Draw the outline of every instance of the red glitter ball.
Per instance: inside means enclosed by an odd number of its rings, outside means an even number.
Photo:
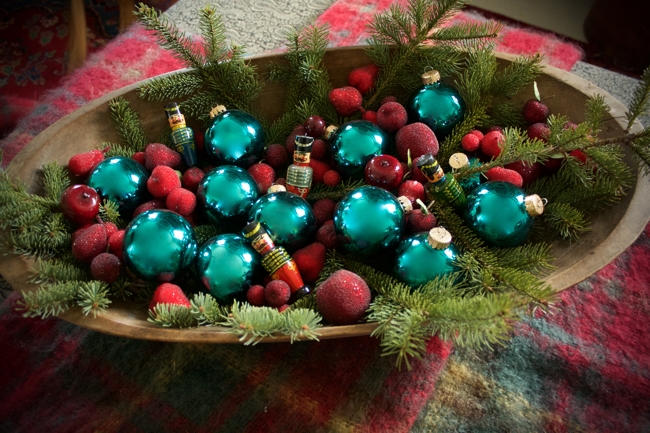
[[[370,289],[364,280],[358,275],[346,270],[340,270],[335,272],[316,289],[316,299],[318,308],[325,320],[336,325],[345,325],[355,323],[362,319],[369,306],[371,298]]]

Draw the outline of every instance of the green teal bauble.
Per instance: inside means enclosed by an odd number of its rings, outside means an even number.
[[[388,152],[388,136],[378,126],[371,122],[363,120],[357,120],[346,123],[341,126],[331,135],[330,140],[332,156],[335,169],[344,177],[356,179],[363,179],[366,163],[375,156],[383,154]]]
[[[467,197],[466,205],[465,220],[474,233],[489,245],[499,247],[513,247],[522,244],[526,239],[533,224],[533,217],[542,213],[544,206],[540,197],[534,194],[529,196],[520,188],[510,183],[497,181],[491,181],[480,185],[471,192]]]
[[[450,133],[454,126],[463,119],[465,111],[465,104],[458,91],[454,88],[444,83],[440,82],[440,76],[437,71],[429,71],[422,76],[424,85],[412,94],[406,106],[409,123],[422,122],[431,128],[440,142],[443,139]]]
[[[404,229],[405,221],[404,212],[396,197],[384,189],[372,186],[363,186],[348,193],[336,206],[333,219],[335,231],[340,244],[348,251],[369,254],[380,252],[396,245],[399,241]]]
[[[118,203],[120,213],[123,217],[130,218],[133,212],[137,206],[143,203],[150,197],[147,188],[147,182],[149,175],[147,171],[141,164],[130,158],[122,157],[111,157],[103,160],[92,170],[87,179],[87,185],[95,189],[103,201],[109,199]]]
[[[258,190],[256,182],[247,171],[239,167],[231,165],[226,165],[215,168],[207,173],[202,180],[197,191],[197,197],[209,218],[215,222],[238,217],[245,218],[258,197]]]
[[[316,220],[312,210],[307,201],[297,195],[284,191],[264,195],[256,201],[249,213],[249,221],[257,220],[264,226],[275,243],[284,246],[287,250],[292,251],[304,246],[312,240],[317,229]]]
[[[232,109],[223,112],[211,119],[204,136],[205,149],[210,158],[218,165],[229,164],[246,168],[262,159],[264,148],[264,132],[262,126],[252,115],[240,110]]]
[[[476,173],[469,176],[458,181],[460,185],[466,193],[472,191],[481,184],[481,178],[480,173]],[[473,168],[478,167],[482,165],[478,158],[474,157],[470,157],[469,160],[468,165]]]
[[[136,216],[126,228],[123,241],[123,252],[124,262],[131,271],[142,279],[168,282],[174,279],[180,271],[188,267],[195,259],[197,252],[197,242],[192,227],[183,217],[171,211],[165,210],[150,210]]]
[[[451,237],[445,229],[439,227],[433,229],[446,233],[449,241],[441,242],[430,241],[430,232],[418,233],[402,240],[397,248],[394,271],[397,278],[410,286],[418,286],[423,285],[438,277],[458,270],[454,263],[458,253],[456,248],[451,242]]]
[[[199,249],[195,264],[198,276],[206,291],[210,293],[219,303],[230,304],[237,298],[243,298],[246,291],[253,283],[254,278],[261,272],[261,260],[259,255],[244,237],[233,234],[223,234],[206,241]]]

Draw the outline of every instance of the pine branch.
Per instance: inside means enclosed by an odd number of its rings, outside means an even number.
[[[212,63],[216,63],[224,59],[227,55],[227,51],[224,47],[226,46],[226,30],[223,22],[221,16],[217,15],[216,10],[213,6],[207,5],[200,11],[199,23],[199,27],[203,41],[203,45],[207,62]]]
[[[85,281],[89,279],[88,271],[69,261],[66,261],[60,258],[55,258],[53,259],[36,261],[36,268],[33,274],[28,281],[36,284],[71,281]]]
[[[126,227],[126,222],[122,218],[119,212],[119,205],[115,201],[106,199],[100,204],[99,215],[100,219],[104,222],[110,222],[114,223],[117,227],[121,229]]]
[[[152,78],[142,83],[138,88],[138,95],[143,99],[150,101],[173,100],[182,99],[192,94],[200,89],[202,85],[201,74],[196,70],[190,70],[188,71],[176,72]]]
[[[116,128],[121,136],[123,140],[122,144],[131,148],[135,151],[143,151],[148,142],[142,122],[137,112],[134,111],[127,100],[120,96],[114,99],[109,102],[109,107],[112,119]]]
[[[643,73],[641,77],[641,83],[635,90],[630,105],[626,114],[626,118],[628,122],[625,132],[630,132],[635,120],[640,116],[648,112],[650,105],[650,67],[648,67]]]
[[[328,198],[337,201],[341,200],[344,196],[353,190],[366,184],[363,180],[356,180],[348,179],[350,180],[345,180],[337,186],[331,187],[321,184],[315,184],[309,193],[308,199],[311,203],[324,198]]]
[[[197,293],[191,301],[192,306],[190,312],[199,325],[203,325],[214,326],[228,316],[229,312],[229,308],[225,306],[221,306],[212,296],[201,293]]]
[[[59,205],[61,196],[65,190],[70,184],[69,173],[67,168],[61,166],[54,160],[43,165],[43,185],[45,194],[45,198],[49,200],[54,208],[57,209]]]
[[[45,284],[40,287],[35,291],[31,292],[22,292],[23,299],[18,301],[17,310],[23,312],[23,317],[39,317],[44,319],[50,316],[57,316],[61,313],[68,310],[73,304],[78,292],[78,282],[73,281],[59,283]]]
[[[82,312],[86,315],[92,314],[94,318],[101,314],[105,313],[108,306],[111,302],[108,298],[108,286],[106,283],[99,281],[90,281],[88,282],[83,282],[79,288],[77,304],[82,308]]]
[[[136,150],[129,146],[125,146],[121,144],[106,142],[102,142],[101,148],[107,149],[104,154],[104,158],[110,158],[118,156],[129,158],[133,157],[136,152]]]
[[[173,327],[181,329],[196,326],[196,322],[191,310],[192,309],[181,305],[158,303],[153,310],[149,310],[149,316],[148,321],[162,327]]]

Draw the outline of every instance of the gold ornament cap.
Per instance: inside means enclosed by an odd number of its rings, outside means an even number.
[[[422,77],[422,83],[425,85],[432,84],[437,82],[440,81],[441,77],[439,71],[435,70],[430,70],[423,73],[421,79]]]
[[[534,217],[542,214],[546,203],[545,199],[540,198],[540,196],[536,194],[532,194],[524,198],[524,202],[526,210],[530,216]]]
[[[328,140],[329,140],[334,133],[335,133],[338,128],[337,126],[333,125],[329,125],[326,129],[323,135],[324,138]]]
[[[280,184],[273,184],[268,188],[267,193],[283,192],[286,191],[286,187]]]
[[[211,119],[226,111],[227,110],[225,106],[223,105],[217,105],[210,111],[209,116]]]
[[[452,238],[451,234],[443,227],[434,227],[429,231],[427,240],[429,244],[432,248],[441,250],[447,248],[451,244]]]
[[[449,164],[452,168],[452,169],[456,170],[469,165],[469,158],[463,153],[459,152],[451,155],[449,159]]]
[[[405,196],[401,196],[397,198],[397,199],[399,203],[405,214],[405,215],[409,215],[412,212],[413,208],[411,201]]]

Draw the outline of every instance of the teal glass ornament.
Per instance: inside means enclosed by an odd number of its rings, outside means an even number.
[[[336,206],[333,219],[335,231],[342,247],[351,252],[357,252],[365,254],[371,254],[383,251],[397,244],[404,230],[405,220],[404,212],[397,198],[389,192],[381,188],[372,186],[363,186],[348,193]]]
[[[533,224],[533,217],[539,215],[543,212],[544,206],[542,199],[536,194],[527,196],[522,189],[510,183],[497,181],[492,181],[482,184],[471,192],[467,197],[466,208],[464,219],[475,234],[491,246],[502,247],[513,247],[522,244],[526,239]]]
[[[313,238],[317,229],[316,220],[310,205],[302,198],[294,194],[285,191],[281,191],[264,195],[255,202],[249,213],[248,221],[257,220],[264,226],[275,244],[283,246],[291,252],[296,250],[310,242]]]
[[[261,270],[261,261],[259,255],[244,237],[233,234],[223,234],[206,241],[200,248],[195,263],[197,273],[204,288],[209,293],[221,304],[230,304],[236,299],[243,299],[245,293]]]
[[[139,277],[146,280],[155,280],[163,282],[168,282],[174,279],[180,271],[188,267],[195,259],[197,252],[197,242],[192,227],[183,217],[171,211],[165,210],[150,210],[136,216],[126,228],[123,243],[123,253],[124,261],[128,268]]]
[[[397,249],[394,270],[396,277],[401,281],[411,286],[418,286],[426,284],[437,277],[457,271],[454,261],[458,254],[456,247],[451,242],[451,236],[448,231],[441,227],[437,227],[428,232],[416,233],[401,241]]]
[[[431,128],[440,142],[443,139],[450,133],[454,126],[463,119],[465,112],[465,104],[458,91],[452,87],[444,83],[440,82],[440,74],[436,71],[429,71],[422,75],[423,86],[412,94],[407,103],[406,107],[409,123],[422,122]]]
[[[231,165],[224,165],[216,168],[208,172],[202,180],[197,191],[197,198],[204,209],[208,218],[215,222],[238,217],[246,217],[252,206],[258,197],[258,190],[256,182],[247,171],[239,167]]]
[[[217,165],[235,165],[246,168],[262,159],[264,148],[264,132],[262,126],[252,115],[240,110],[233,109],[224,111],[211,119],[204,136],[204,143],[207,154]]]
[[[119,211],[122,216],[129,219],[137,206],[145,202],[149,197],[149,193],[147,189],[147,182],[149,175],[147,171],[141,164],[130,158],[122,157],[111,157],[103,160],[92,170],[87,179],[87,185],[95,189],[100,196],[102,200],[114,200],[119,206]]]
[[[388,136],[378,126],[371,122],[363,120],[356,120],[344,124],[338,128],[329,136],[334,167],[343,177],[355,179],[362,179],[364,176],[365,167],[368,161],[374,157],[388,152]]]

